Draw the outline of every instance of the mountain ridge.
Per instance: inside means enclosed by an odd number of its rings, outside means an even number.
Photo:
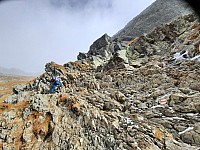
[[[26,84],[16,86],[13,90],[13,94],[0,103],[0,148],[5,149],[39,149],[94,150],[99,149],[122,150],[195,150],[200,149],[200,102],[199,98],[200,94],[200,74],[199,70],[200,64],[200,22],[198,18],[195,14],[191,13],[180,17],[167,23],[164,23],[145,34],[137,37],[133,36],[129,41],[117,38],[114,39],[106,34],[103,35],[92,44],[88,53],[79,53],[77,61],[59,65],[54,62],[50,62],[45,65],[45,72],[36,78]],[[54,93],[50,93],[53,83],[51,78],[55,75],[61,75],[63,87]]]
[[[122,40],[125,40],[127,37],[129,41],[134,37],[135,37],[143,35],[145,33],[147,33],[154,28],[164,23],[167,23],[178,17],[182,15],[185,15],[189,13],[193,12],[193,10],[188,3],[182,0],[167,0],[169,1],[162,0],[158,0],[148,7],[137,16],[132,19],[127,25],[113,36],[112,39],[118,38],[122,38]]]
[[[40,73],[29,73],[24,71],[20,69],[14,68],[7,68],[0,66],[0,74],[8,75],[12,75],[27,76],[35,76],[39,74]]]

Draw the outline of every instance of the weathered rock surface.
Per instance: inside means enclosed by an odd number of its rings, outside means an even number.
[[[92,62],[93,66],[96,68],[100,66],[102,66],[108,62],[111,58],[116,56],[117,54],[122,60],[123,58],[126,62],[127,61],[126,54],[126,42],[116,40],[114,41],[111,40],[111,37],[106,34],[103,35],[103,36],[98,39],[90,46],[90,51],[89,49],[88,53],[81,53],[81,51],[77,57],[77,59],[82,61],[83,62],[87,64]]]
[[[129,41],[134,38],[132,37],[137,37],[141,36],[146,33],[150,32],[153,28],[158,27],[162,24],[168,23],[175,19],[179,17],[187,14],[193,12],[193,11],[189,5],[183,0],[156,0],[156,1],[142,12],[137,16],[132,19],[127,25],[111,38],[113,39],[117,38],[125,41]]]
[[[93,43],[88,54],[81,54],[78,56],[79,60],[75,62],[71,62],[61,65],[52,62],[45,64],[45,73],[23,86],[19,86],[14,89],[13,95],[6,99],[0,105],[0,149],[55,149],[86,150],[101,149],[124,150],[196,150],[200,148],[200,98],[200,71],[199,73],[200,63],[198,57],[200,53],[199,44],[200,30],[200,23],[194,15],[190,14],[156,28],[146,35],[139,37],[128,43],[121,41],[111,41],[109,36],[105,35]],[[50,93],[52,82],[52,76],[56,74],[61,75],[63,83],[61,90],[54,93]],[[94,62],[94,59],[100,59],[98,63]]]

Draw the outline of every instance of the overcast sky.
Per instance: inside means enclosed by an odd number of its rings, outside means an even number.
[[[0,3],[0,66],[6,67],[8,68],[13,67],[21,69],[27,72],[43,72],[46,63],[52,61],[61,64],[71,61],[75,61],[78,54],[78,52],[87,52],[90,46],[94,41],[105,33],[112,36],[126,25],[130,20],[155,1],[156,0],[81,0],[12,0]]]

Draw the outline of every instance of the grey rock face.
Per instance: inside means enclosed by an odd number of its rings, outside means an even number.
[[[109,59],[110,55],[111,52],[109,48],[110,48],[111,41],[111,37],[110,37],[106,34],[103,35],[103,36],[98,39],[91,45],[89,50],[87,54],[79,53],[78,57],[77,55],[78,60],[84,59],[88,58],[92,56],[99,56],[102,60],[102,58],[106,60],[107,59]]]
[[[193,18],[183,19],[179,19],[178,23],[175,20],[173,25],[171,22],[179,17],[189,14],[193,13],[193,11],[187,3],[182,0],[171,0],[167,1],[163,0],[158,0],[150,6],[126,25],[125,28],[120,31],[115,35],[111,38],[106,34],[101,37],[97,40],[90,46],[90,50],[86,54],[80,53],[77,58],[83,62],[85,60],[94,61],[94,66],[99,68],[101,71],[104,68],[105,64],[110,64],[106,66],[111,66],[111,64],[118,65],[122,68],[126,66],[127,59],[129,60],[128,63],[135,67],[139,67],[148,61],[148,57],[152,55],[162,55],[166,53],[170,48],[176,39],[178,43],[176,37],[181,35],[187,28],[188,22],[192,22]],[[194,56],[195,47],[191,45],[187,46],[185,43],[185,49],[189,49],[188,56],[192,59],[199,59],[200,56]],[[121,63],[122,61],[117,61],[118,57],[115,57],[121,53],[128,48],[127,54],[123,56],[123,60],[126,63]],[[139,42],[134,38],[137,38],[140,37]],[[134,47],[130,46],[135,42]],[[184,28],[180,26],[185,26]],[[116,62],[121,62],[117,64]]]
[[[110,37],[106,34],[105,34],[97,40],[90,46],[90,50],[88,52],[89,55],[100,55],[105,57],[106,55],[105,53],[106,49],[101,49],[104,48],[109,45],[111,41],[111,37]]]
[[[118,58],[120,58],[127,62],[126,51],[125,52],[126,43],[117,40],[113,41],[110,39],[112,38],[107,35],[108,34],[104,34],[103,36],[98,39],[91,45],[89,50],[88,53],[79,53],[78,57],[77,55],[78,60],[83,62],[87,64],[88,64],[87,61],[92,62],[95,68],[100,67],[107,63],[108,63],[108,61],[114,57],[119,56]]]
[[[157,27],[164,23],[167,23],[175,19],[176,18],[190,13],[194,11],[190,8],[190,7],[185,1],[181,0],[167,0],[169,1],[162,0],[158,0],[156,1],[137,16],[130,21],[127,25],[111,38],[113,39],[118,38],[125,41],[129,41],[133,39],[134,37],[138,37],[144,34],[149,32],[156,27]]]

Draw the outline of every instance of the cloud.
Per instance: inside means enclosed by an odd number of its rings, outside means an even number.
[[[38,0],[34,1],[30,0],[20,0],[16,1],[0,2],[0,53],[1,51],[0,60],[0,65],[6,67],[14,67],[22,69],[29,72],[36,72],[43,71],[45,63],[50,61],[54,61],[60,64],[63,64],[67,62],[76,60],[79,51],[86,52],[89,50],[89,46],[99,37],[105,33],[107,33],[111,36],[125,26],[132,18],[138,14],[155,0],[141,0],[137,2],[130,0],[92,0],[94,1],[86,0],[44,0],[40,1]]]

